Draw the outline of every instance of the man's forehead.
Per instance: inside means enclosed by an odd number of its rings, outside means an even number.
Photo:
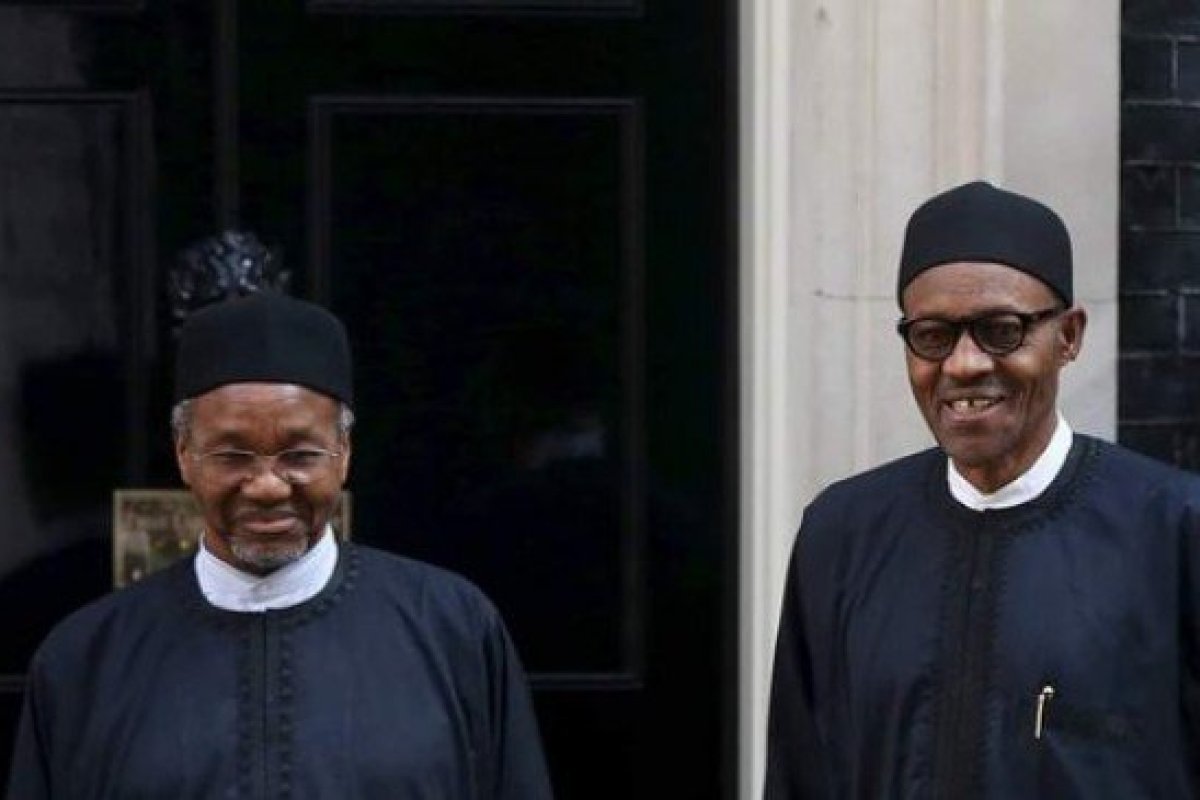
[[[1001,305],[1019,305],[1030,302],[1043,304],[1057,301],[1056,292],[1043,281],[1023,269],[999,262],[963,261],[942,264],[928,268],[914,278],[904,290],[902,297],[906,310],[914,303],[949,303],[971,301]]]
[[[196,396],[192,401],[196,408],[215,411],[246,407],[283,408],[310,408],[315,409],[336,408],[338,401],[332,397],[298,384],[280,382],[249,381],[227,383]]]
[[[194,398],[190,433],[206,447],[221,442],[243,447],[277,449],[298,441],[338,435],[338,401],[332,398],[295,384],[234,383],[221,386]]]

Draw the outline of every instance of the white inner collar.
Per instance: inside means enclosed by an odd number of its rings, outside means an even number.
[[[194,566],[201,590],[208,601],[219,608],[230,611],[255,612],[292,607],[312,598],[324,588],[332,576],[337,563],[338,551],[331,525],[327,525],[317,543],[300,558],[264,576],[256,575],[239,570],[218,558],[207,549],[202,535]]]
[[[1072,444],[1073,432],[1059,411],[1055,431],[1044,452],[1025,473],[994,492],[986,494],[979,491],[959,472],[951,460],[948,465],[947,478],[950,492],[957,501],[974,510],[1009,508],[1032,500],[1041,495],[1055,479],[1065,463]]]

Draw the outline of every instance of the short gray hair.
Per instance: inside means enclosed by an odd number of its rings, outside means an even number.
[[[186,399],[177,403],[171,410],[170,423],[174,441],[179,442],[187,439],[190,434],[193,416],[192,399]],[[338,406],[337,426],[339,437],[347,439],[355,422],[355,416],[352,410],[346,403],[339,401]]]

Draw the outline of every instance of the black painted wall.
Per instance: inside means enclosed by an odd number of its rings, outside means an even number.
[[[1137,450],[1190,469],[1200,469],[1200,3],[1196,0],[1124,0],[1122,8],[1121,217],[1118,425],[1119,441]]]

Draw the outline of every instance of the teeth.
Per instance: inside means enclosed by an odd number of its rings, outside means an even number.
[[[965,398],[952,401],[950,403],[951,408],[956,412],[963,413],[970,411],[977,411],[985,409],[993,405],[996,401],[986,398]]]

